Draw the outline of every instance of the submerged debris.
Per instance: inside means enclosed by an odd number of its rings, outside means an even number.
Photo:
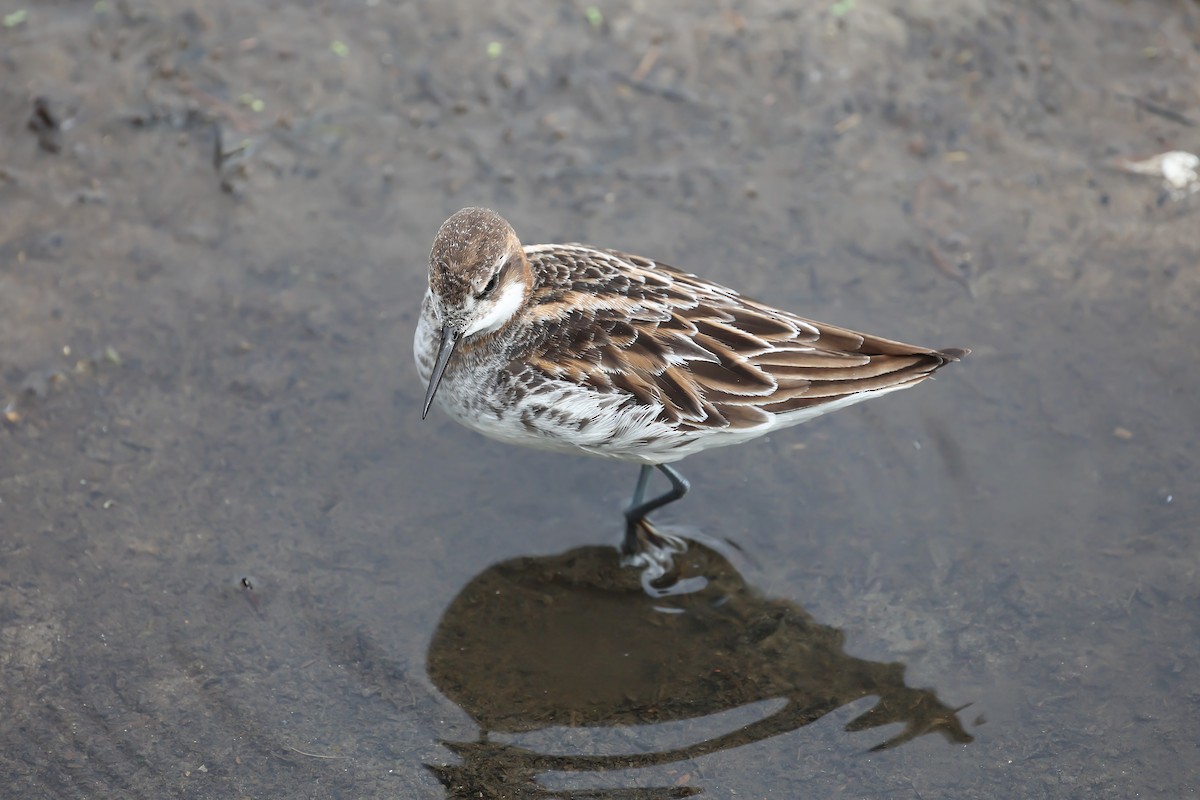
[[[56,154],[61,151],[61,133],[63,126],[60,120],[51,110],[47,98],[40,96],[33,98],[33,110],[27,124],[27,128],[35,134],[41,149],[47,152]]]
[[[76,359],[70,367],[56,366],[34,371],[25,376],[15,396],[8,398],[0,398],[0,424],[15,428],[24,423],[31,408],[42,398],[49,396],[53,390],[69,385],[73,380],[79,380],[95,373],[106,365],[123,367],[123,358],[113,345],[107,345],[88,356]],[[71,346],[63,346],[62,351],[64,356],[71,356]]]

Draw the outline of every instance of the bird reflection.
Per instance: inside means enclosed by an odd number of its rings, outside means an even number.
[[[876,704],[845,727],[855,732],[900,722],[904,729],[871,749],[891,748],[933,731],[956,743],[971,742],[954,709],[940,702],[932,690],[907,687],[902,664],[867,661],[846,655],[842,631],[819,624],[792,601],[766,598],[749,586],[727,558],[713,547],[691,541],[685,554],[675,557],[675,572],[658,580],[659,597],[648,595],[637,572],[621,565],[619,554],[610,547],[584,547],[550,557],[522,557],[490,567],[463,589],[447,609],[433,637],[427,659],[429,675],[437,687],[475,720],[481,729],[479,742],[444,742],[461,760],[457,765],[429,766],[452,797],[601,798],[616,800],[686,797],[700,792],[695,786],[565,791],[544,789],[535,780],[545,772],[594,773],[667,764],[759,741],[803,727],[842,706],[872,695]],[[633,725],[660,744],[644,752],[546,753],[489,738],[491,734],[510,736],[548,729],[612,728]],[[713,732],[712,716],[774,699],[767,711],[733,731]],[[691,744],[670,743],[652,732],[688,720]],[[707,722],[711,735],[695,743]],[[688,591],[672,593],[667,586],[686,586]]]

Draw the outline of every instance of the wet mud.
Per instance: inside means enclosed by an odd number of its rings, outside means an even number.
[[[1058,3],[585,3],[105,1],[14,5],[0,19],[0,783],[19,797],[1077,797],[1184,796],[1196,790],[1200,405],[1200,195],[1157,174],[1161,153],[1200,151],[1200,7],[1194,1]],[[441,220],[467,204],[498,209],[527,241],[585,241],[656,257],[804,315],[932,347],[971,347],[973,354],[923,385],[763,439],[683,461],[693,492],[654,518],[664,530],[698,540],[679,562],[690,591],[653,597],[616,558],[633,466],[526,451],[486,441],[433,412],[423,423],[411,344],[429,246]]]

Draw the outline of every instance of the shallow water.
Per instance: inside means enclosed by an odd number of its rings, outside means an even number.
[[[793,11],[778,3],[537,7],[456,3],[187,4],[149,2],[32,5],[0,38],[0,682],[0,782],[15,797],[399,797],[1184,796],[1196,790],[1198,627],[1200,284],[1197,196],[1171,199],[1155,179],[1115,170],[1116,158],[1199,147],[1200,12],[1194,3],[1090,3],[1036,10],[1017,3],[908,4],[901,12],[859,2]],[[528,241],[581,240],[656,256],[815,318],[932,346],[970,346],[974,354],[922,386],[747,444],[683,461],[694,492],[656,517],[663,529],[702,538],[681,565],[708,580],[700,591],[654,600],[615,558],[634,467],[502,447],[435,414],[422,424],[410,343],[433,232],[452,210],[477,203],[499,209]]]

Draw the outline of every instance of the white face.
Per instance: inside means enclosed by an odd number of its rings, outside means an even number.
[[[488,333],[498,329],[514,315],[524,301],[525,288],[522,282],[517,280],[509,280],[494,298],[473,301],[474,308],[468,310],[469,324],[463,333],[467,336],[482,333]]]

